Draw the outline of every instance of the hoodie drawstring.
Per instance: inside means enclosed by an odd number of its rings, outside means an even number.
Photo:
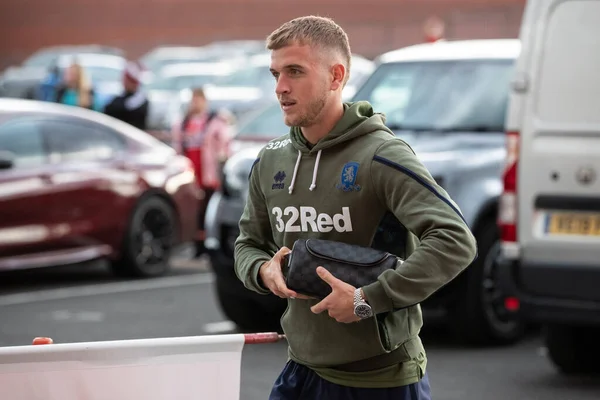
[[[309,188],[310,191],[313,191],[314,188],[316,188],[316,181],[318,169],[321,153],[322,150],[319,150],[317,154],[316,160],[313,172],[313,177],[312,182]]]
[[[289,189],[289,194],[292,194],[292,192],[294,188],[296,178],[302,155],[301,151],[299,149],[298,151],[298,155],[293,174]]]
[[[292,194],[294,188],[297,175],[300,163],[302,156],[301,150],[298,150],[298,155],[293,174],[291,182],[289,188],[289,194]],[[317,154],[316,160],[313,172],[313,176],[311,186],[310,184],[309,190],[312,191],[316,188],[316,182],[320,158],[322,150],[319,150]]]

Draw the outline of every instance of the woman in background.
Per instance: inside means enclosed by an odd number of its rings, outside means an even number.
[[[55,101],[58,103],[92,109],[94,108],[94,93],[89,79],[83,67],[74,61],[65,71],[62,85],[58,88]]]
[[[198,184],[205,194],[201,200],[198,218],[198,233],[196,243],[196,258],[206,252],[204,244],[205,237],[204,222],[206,208],[212,195],[221,186],[221,168],[228,155],[229,146],[231,138],[230,117],[225,111],[218,112],[209,110],[209,105],[204,92],[201,88],[192,89],[192,98],[187,112],[181,124],[177,124],[172,131],[172,145],[177,151],[190,159],[193,163]]]

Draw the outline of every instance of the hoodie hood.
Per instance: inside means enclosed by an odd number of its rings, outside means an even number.
[[[342,117],[331,131],[311,148],[301,132],[301,128],[293,126],[290,130],[290,138],[294,147],[301,153],[314,153],[335,146],[339,144],[376,131],[384,131],[394,136],[393,132],[385,126],[385,116],[380,113],[375,113],[370,103],[366,101],[360,101],[356,102],[348,102],[344,103],[344,113]]]
[[[374,112],[372,106],[367,101],[352,102],[344,103],[344,113],[342,117],[331,131],[311,148],[310,148],[299,127],[292,127],[290,131],[290,138],[293,146],[297,151],[297,157],[290,185],[288,189],[289,193],[292,194],[295,186],[300,165],[303,155],[317,154],[313,170],[312,180],[309,190],[312,191],[316,188],[319,165],[322,151],[358,137],[374,132],[386,132],[393,136],[395,135],[390,129],[385,126],[385,117],[383,114]]]

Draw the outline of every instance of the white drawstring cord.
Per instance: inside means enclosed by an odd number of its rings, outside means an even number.
[[[319,150],[317,154],[316,160],[313,172],[313,175],[312,182],[309,188],[310,191],[313,191],[314,188],[316,188],[316,181],[318,170],[320,158],[322,150]]]
[[[298,155],[293,174],[289,189],[289,194],[292,194],[294,188],[295,182],[297,176],[298,168],[299,170],[299,165],[301,160],[302,154],[300,150],[298,150]]]

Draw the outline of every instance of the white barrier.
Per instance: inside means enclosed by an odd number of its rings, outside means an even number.
[[[113,341],[0,347],[0,399],[5,400],[185,400],[240,400],[241,355],[244,344],[276,342],[284,337],[275,333],[259,334],[240,334]]]

